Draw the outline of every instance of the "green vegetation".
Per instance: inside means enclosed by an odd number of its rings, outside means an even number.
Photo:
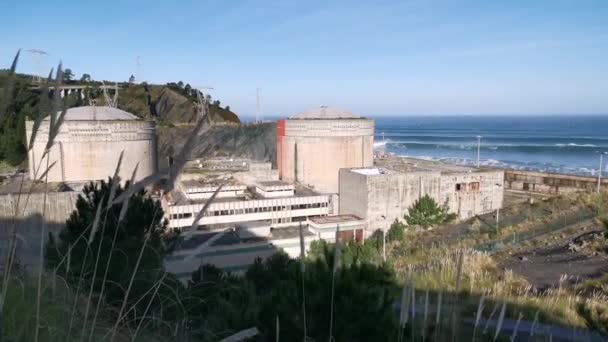
[[[447,210],[441,207],[427,194],[416,201],[408,210],[408,214],[403,217],[409,225],[418,225],[424,228],[428,228],[432,226],[446,222],[448,218]]]
[[[401,222],[396,219],[391,225],[389,229],[387,237],[388,241],[400,241],[404,239],[406,226]]]
[[[86,288],[95,293],[103,293],[107,303],[119,307],[124,300],[129,283],[133,283],[128,303],[135,306],[135,298],[139,298],[154,284],[165,276],[162,263],[167,252],[165,224],[160,203],[152,199],[143,192],[136,193],[130,197],[127,208],[123,209],[121,204],[111,204],[112,199],[124,192],[123,188],[118,184],[112,187],[111,182],[101,182],[102,184],[86,186],[76,202],[76,208],[56,239],[51,233],[46,247],[45,261],[47,269],[51,272],[63,275],[66,281],[75,288]],[[144,310],[145,301],[137,310]]]

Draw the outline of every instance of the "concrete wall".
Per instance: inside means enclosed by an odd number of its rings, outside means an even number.
[[[341,169],[340,174],[340,214],[353,214],[366,219],[368,232],[372,232],[378,229],[388,229],[395,219],[403,221],[403,217],[416,200],[425,195],[432,197],[438,204],[447,206],[450,213],[455,213],[461,218],[466,218],[502,207],[503,189],[503,171],[491,171],[483,172],[442,174],[438,172],[415,172],[401,173],[394,171],[389,171],[385,173],[364,175],[349,169]],[[472,187],[468,190],[456,190],[456,184],[469,184],[479,182],[479,187]]]
[[[444,174],[441,177],[441,195],[439,203],[447,206],[450,213],[457,214],[459,218],[466,218],[483,213],[487,213],[502,207],[503,203],[504,185],[504,176],[503,171],[491,171],[479,172]],[[479,188],[475,189],[471,184],[479,183]],[[457,184],[461,185],[460,190],[457,190]]]
[[[523,171],[507,170],[504,177],[506,189],[520,190],[552,194],[556,194],[580,191],[596,191],[597,187],[597,177],[586,177],[546,173],[527,171]],[[604,189],[608,188],[608,179],[605,178],[601,180],[601,187]]]
[[[278,161],[282,180],[289,182],[298,182],[323,193],[337,193],[339,189],[338,176],[340,168],[361,167],[368,167],[373,165],[373,136],[374,124],[372,120],[362,119],[344,119],[340,120],[285,120],[285,135],[278,140],[281,144],[279,160]]]
[[[79,193],[75,192],[60,192],[58,193],[49,193],[46,202],[44,241],[41,241],[41,229],[43,225],[42,211],[45,206],[44,194],[37,193],[31,194],[26,206],[25,201],[26,195],[22,195],[19,206],[18,216],[14,217],[17,197],[13,195],[0,195],[0,264],[4,265],[4,259],[9,246],[11,232],[15,223],[19,237],[16,254],[20,264],[30,270],[35,272],[40,266],[39,252],[41,243],[45,243],[49,232],[58,233],[75,208],[76,201]]]
[[[119,174],[122,180],[129,180],[136,164],[139,163],[136,179],[138,180],[157,171],[157,147],[155,125],[152,121],[129,121],[121,120],[109,121],[67,121],[63,123],[48,156],[42,158],[47,143],[49,131],[49,121],[43,121],[38,131],[32,148],[28,155],[30,176],[37,174],[38,178],[46,169],[47,164],[54,165],[48,173],[48,182],[79,182],[101,180],[112,176],[116,167],[120,154],[124,149],[124,154],[121,169]],[[32,134],[33,121],[26,121],[26,135],[28,143]]]
[[[49,222],[59,223],[63,224],[69,217],[75,208],[76,201],[80,192],[52,192],[47,194],[45,218]],[[18,217],[27,217],[33,215],[42,215],[45,201],[43,193],[34,193],[29,195],[29,198],[26,203],[27,194],[23,194],[19,200]],[[15,217],[15,210],[17,203],[17,195],[10,194],[6,195],[0,195],[0,219],[9,219]]]

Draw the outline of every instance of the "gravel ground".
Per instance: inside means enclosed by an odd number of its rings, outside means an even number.
[[[541,247],[533,248],[510,255],[501,260],[499,266],[512,270],[517,274],[523,276],[532,285],[540,290],[559,286],[562,276],[567,276],[564,285],[570,285],[591,278],[599,277],[608,271],[608,257],[604,254],[591,253],[583,249],[573,251],[571,243],[582,240],[602,230],[595,229],[569,237],[554,236],[545,240],[546,244],[550,238],[553,242]]]

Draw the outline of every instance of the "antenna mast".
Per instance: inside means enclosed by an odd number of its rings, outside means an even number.
[[[262,120],[261,113],[260,96],[260,92],[261,88],[256,88],[256,118],[255,122],[259,124]]]
[[[39,74],[33,76],[33,80],[39,83],[41,82],[41,77],[39,73],[44,71],[42,70],[44,67],[42,64],[42,59],[46,56],[50,56],[48,55],[50,54],[43,50],[39,49],[30,49],[25,51],[31,54],[32,54],[36,71]]]

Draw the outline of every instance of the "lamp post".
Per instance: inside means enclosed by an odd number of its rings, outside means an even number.
[[[597,188],[597,192],[600,192],[601,182],[601,176],[603,165],[603,156],[608,154],[608,152],[599,152],[600,154],[600,163],[598,173]]]
[[[480,143],[482,136],[478,135],[477,137],[476,135],[477,141],[477,168],[481,167],[480,166]]]

